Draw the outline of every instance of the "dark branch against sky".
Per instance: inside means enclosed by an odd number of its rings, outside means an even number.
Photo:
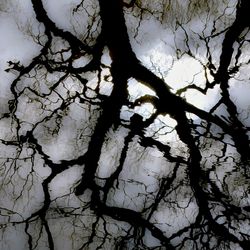
[[[73,1],[68,5],[68,27],[63,27],[64,15],[56,13],[57,3],[39,0],[31,0],[28,10],[32,13],[32,23],[18,26],[23,40],[30,39],[35,51],[26,61],[14,54],[14,58],[7,58],[2,55],[1,63],[8,66],[1,75],[1,83],[8,93],[3,101],[0,123],[1,129],[1,183],[0,224],[3,249],[249,249],[250,242],[249,211],[250,204],[249,189],[249,100],[243,108],[234,96],[233,90],[243,86],[244,90],[236,96],[240,100],[249,89],[249,26],[248,15],[250,4],[247,0],[211,2],[193,0],[188,3],[181,1],[123,1],[119,0],[99,1]],[[0,17],[5,25],[13,18],[14,6],[4,1],[0,7]],[[176,72],[171,79],[179,79],[179,75],[187,72],[179,89],[167,81],[172,72]],[[195,93],[205,100],[202,105],[196,105],[190,93]],[[19,21],[25,19],[24,12],[20,11]],[[198,64],[195,75],[190,66]],[[164,64],[163,58],[169,58],[170,64]],[[216,100],[207,100],[211,92]],[[151,33],[151,40],[142,38]],[[19,43],[20,49],[25,48],[24,43]],[[155,55],[159,55],[159,61],[154,61]],[[176,65],[180,67],[179,72],[175,71]],[[25,9],[25,5],[17,7]]]

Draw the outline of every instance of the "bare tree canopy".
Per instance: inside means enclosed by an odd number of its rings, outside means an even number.
[[[0,131],[0,232],[1,237],[0,248],[5,250],[40,249],[72,250],[79,249],[162,249],[171,250],[250,249],[250,147],[249,143],[250,127],[250,1],[246,0],[173,0],[146,1],[134,0],[41,0],[11,1],[0,0],[0,82],[1,86]]]

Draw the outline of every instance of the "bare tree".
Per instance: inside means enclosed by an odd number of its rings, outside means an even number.
[[[72,1],[66,28],[62,23],[67,16],[55,16],[49,1],[30,0],[36,21],[18,27],[37,45],[37,54],[28,62],[9,59],[6,72],[13,77],[10,85],[11,97],[3,106],[0,120],[1,132],[1,200],[0,205],[1,249],[245,249],[249,249],[250,241],[249,213],[250,209],[249,184],[249,125],[250,121],[248,93],[249,89],[249,24],[250,2],[246,0],[200,1],[196,0],[186,1],[92,0]],[[179,82],[181,71],[187,71],[186,78]],[[0,10],[10,9],[4,1]],[[174,71],[179,64],[179,71]]]

